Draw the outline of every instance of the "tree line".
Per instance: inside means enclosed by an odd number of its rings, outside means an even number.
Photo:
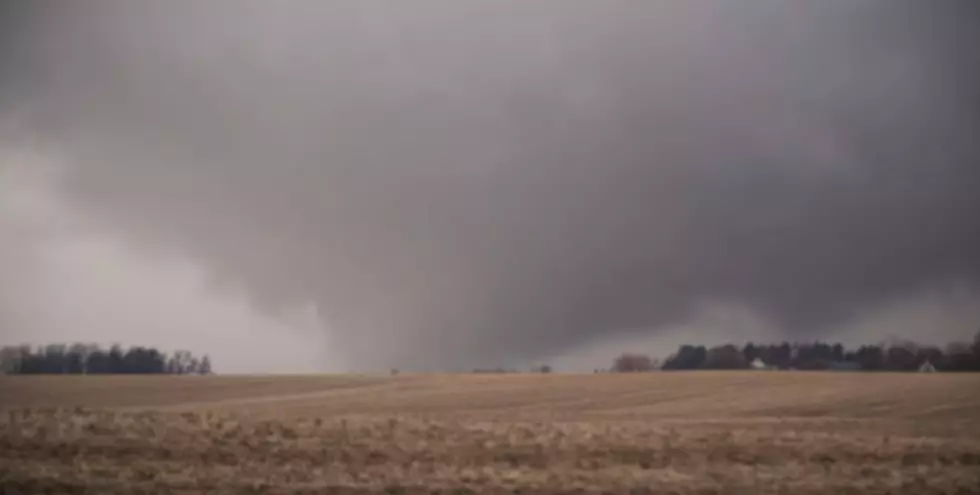
[[[134,346],[124,350],[120,345],[114,345],[106,350],[95,344],[74,343],[74,344],[52,344],[33,348],[28,345],[0,347],[0,372],[7,374],[206,374],[213,373],[210,356],[197,357],[187,350],[179,350],[170,355],[152,347]]]
[[[651,371],[655,369],[672,370],[705,370],[747,369],[764,365],[766,369],[884,371],[915,371],[925,364],[939,371],[980,371],[980,331],[972,343],[956,342],[947,344],[943,350],[936,346],[922,345],[909,341],[894,342],[886,345],[863,345],[855,349],[848,349],[840,343],[813,342],[809,343],[793,343],[755,344],[750,342],[740,347],[733,344],[722,345],[708,348],[702,345],[681,345],[677,351],[660,364],[644,354],[624,353],[615,359],[611,371],[618,372]]]

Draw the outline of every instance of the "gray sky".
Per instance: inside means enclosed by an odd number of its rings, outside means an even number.
[[[620,347],[639,346],[664,354],[679,341],[815,338],[878,339],[895,333],[924,340],[968,337],[980,324],[980,199],[980,18],[972,1],[561,2],[557,1],[215,2],[5,2],[0,59],[0,323],[4,340],[114,340],[211,351],[220,370],[269,371],[469,367],[550,359],[571,367],[602,367]]]

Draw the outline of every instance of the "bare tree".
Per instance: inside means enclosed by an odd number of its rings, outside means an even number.
[[[615,359],[612,369],[615,372],[644,372],[653,370],[655,366],[654,362],[649,356],[641,354],[624,353]]]
[[[0,373],[7,374],[13,374],[20,373],[22,350],[18,347],[7,346],[0,349]]]
[[[201,375],[208,375],[212,373],[212,370],[210,358],[208,355],[204,355],[201,359],[197,369],[197,373]]]

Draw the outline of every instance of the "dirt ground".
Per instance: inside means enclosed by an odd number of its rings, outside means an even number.
[[[828,493],[980,494],[980,374],[888,374],[773,372],[693,372],[622,375],[463,375],[216,377],[0,377],[0,493],[655,493],[685,494]]]

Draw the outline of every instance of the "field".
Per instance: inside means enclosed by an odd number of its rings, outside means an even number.
[[[980,374],[872,374],[780,372],[691,372],[620,375],[457,375],[223,377],[0,377],[0,493],[668,493],[673,494],[980,493]]]

